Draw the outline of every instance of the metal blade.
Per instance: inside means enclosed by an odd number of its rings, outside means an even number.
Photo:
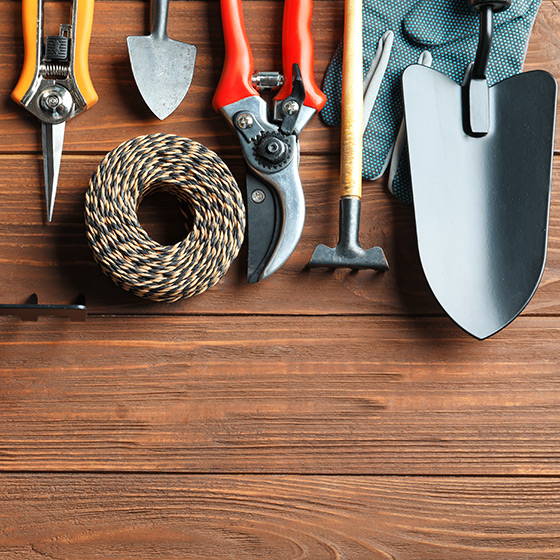
[[[489,133],[481,137],[473,137],[464,131],[462,87],[438,71],[415,65],[405,70],[403,78],[404,100],[419,251],[423,269],[432,291],[448,315],[467,332],[479,339],[487,338],[506,326],[523,310],[533,296],[543,273],[546,258],[556,106],[556,82],[550,74],[542,71],[527,72],[507,79],[490,88],[488,94],[490,121]]]
[[[58,124],[54,124],[42,123],[42,137],[45,192],[48,222],[52,221],[53,212],[57,189],[63,146],[65,129],[65,122]]]
[[[294,157],[294,161],[286,168],[270,176],[270,187],[259,180],[261,187],[266,187],[271,196],[275,199],[276,206],[274,223],[277,234],[270,244],[271,253],[267,253],[263,270],[259,277],[260,281],[270,276],[283,266],[293,252],[299,241],[303,230],[305,218],[305,201],[301,182],[298,171],[299,163],[299,152]],[[259,233],[254,233],[252,238],[259,237]],[[248,184],[253,184],[251,178]],[[252,211],[255,215],[255,206]],[[248,177],[253,174],[249,172]]]
[[[274,190],[260,180],[247,170],[246,182],[247,194],[248,279],[248,283],[255,283],[259,281],[263,272],[273,253],[279,239],[281,227],[281,207]]]
[[[145,102],[153,113],[161,120],[170,115],[179,105],[187,94],[193,77],[197,48],[193,45],[173,40],[166,36],[162,37],[151,36],[128,36],[127,43],[132,70],[138,88]]]

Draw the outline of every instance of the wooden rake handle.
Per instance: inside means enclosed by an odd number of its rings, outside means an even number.
[[[362,0],[345,0],[343,59],[342,92],[341,108],[342,112],[341,127],[341,197],[345,198],[350,197],[361,198],[362,190],[363,94],[362,51]]]

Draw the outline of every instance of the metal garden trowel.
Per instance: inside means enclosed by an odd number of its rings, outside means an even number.
[[[135,80],[142,97],[150,109],[159,119],[163,120],[177,108],[188,92],[193,76],[197,50],[196,46],[171,39],[167,34],[167,25],[169,0],[152,0],[152,33],[147,36],[128,36],[127,41],[130,61]]]
[[[468,68],[462,87],[445,75],[421,65],[414,65],[406,69],[403,76],[403,89],[418,243],[422,265],[431,289],[444,309],[459,326],[478,339],[488,338],[510,323],[528,304],[541,279],[546,259],[557,91],[557,84],[552,75],[543,71],[528,72],[511,77],[489,88],[485,75],[492,39],[493,13],[509,7],[510,0],[468,0],[472,7],[480,11],[480,37],[475,63]]]

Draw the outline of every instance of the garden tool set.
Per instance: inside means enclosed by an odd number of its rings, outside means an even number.
[[[44,17],[44,0],[23,0],[22,7],[24,44],[25,52],[22,73],[12,95],[13,100],[20,104],[41,121],[45,190],[48,222],[52,220],[62,154],[66,121],[94,105],[98,98],[91,81],[88,68],[88,53],[93,17],[94,0],[72,0],[71,23],[61,24],[58,36],[43,37]]]
[[[267,104],[253,84],[253,58],[245,29],[241,0],[220,0],[226,53],[222,74],[213,99],[214,109],[222,114],[235,131],[240,142],[247,169],[248,243],[248,282],[253,283],[266,278],[276,272],[288,259],[297,245],[303,229],[305,216],[305,202],[299,171],[300,152],[299,135],[314,113],[323,107],[326,99],[315,83],[313,68],[313,46],[310,27],[312,10],[312,0],[285,0],[283,23],[283,75],[273,85],[283,85],[275,97],[273,115],[270,119]],[[270,82],[270,73],[255,76],[257,85],[264,79]]]
[[[367,124],[364,141],[364,178],[373,179],[382,175],[389,166],[394,195],[414,205],[419,254],[424,272],[436,299],[455,322],[474,337],[483,339],[501,330],[524,309],[537,288],[545,266],[556,106],[556,82],[550,74],[540,71],[520,74],[529,37],[540,0],[415,0],[390,3],[379,0],[364,0],[364,30],[366,95],[371,74],[378,80],[379,64],[391,51],[377,99],[363,119]],[[322,115],[327,124],[338,124],[341,112],[342,56],[340,47],[330,63],[324,84],[328,100]]]
[[[339,244],[333,249],[320,244],[311,258],[310,267],[388,270],[388,263],[380,246],[365,251],[358,242],[362,179],[377,179],[389,171],[390,190],[403,201],[413,203],[419,252],[424,273],[437,301],[456,323],[479,340],[496,333],[514,319],[530,301],[542,276],[546,257],[557,90],[556,80],[545,71],[521,73],[529,37],[541,0],[362,0],[345,0],[345,38],[334,55],[325,76],[324,95],[315,82],[311,30],[312,0],[285,0],[282,37],[283,71],[254,73],[253,58],[244,23],[242,0],[220,0],[226,58],[213,100],[213,108],[224,117],[238,138],[246,167],[248,266],[248,282],[255,283],[272,275],[283,266],[298,244],[305,222],[304,190],[299,174],[300,152],[299,135],[317,110],[328,125],[342,124]],[[155,135],[129,140],[111,153],[111,165],[102,164],[92,179],[86,206],[89,242],[103,270],[125,289],[162,302],[199,293],[199,275],[205,290],[222,277],[242,242],[245,224],[242,201],[224,164],[217,156],[189,140],[169,135]],[[87,61],[94,0],[73,0],[71,24],[61,24],[58,36],[43,38],[43,0],[23,0],[25,57],[22,74],[11,97],[42,121],[47,217],[52,219],[66,121],[98,100],[88,74]],[[124,189],[130,189],[135,206],[153,187],[135,179],[136,167],[126,170],[127,181],[121,181],[121,151],[126,149],[170,186],[188,212],[194,196],[204,225],[206,211],[218,213],[217,219],[234,242],[223,263],[196,259],[196,239],[171,247],[164,266],[174,268],[175,254],[182,254],[191,279],[185,287],[178,271],[157,268],[149,278],[142,275],[150,267],[140,264],[130,271],[114,260],[113,231],[104,230],[109,215],[122,216],[123,227],[132,228],[139,247],[123,247],[142,256],[148,239],[135,216],[136,208],[120,207]],[[144,100],[156,117],[163,119],[175,110],[188,91],[193,75],[197,47],[170,39],[167,34],[168,0],[152,0],[152,33],[147,37],[127,37],[132,72]],[[167,161],[188,152],[185,177],[203,165],[202,181],[185,179],[172,172],[184,166]],[[228,184],[229,202],[210,209],[200,185],[207,182],[211,198],[221,199],[219,184]],[[270,109],[260,92],[278,89]],[[207,248],[211,254],[219,233],[212,233]],[[219,167],[222,179],[213,181]],[[166,248],[153,246],[163,256]],[[106,173],[115,175],[105,184]]]

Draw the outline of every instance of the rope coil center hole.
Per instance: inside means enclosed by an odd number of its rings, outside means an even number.
[[[169,246],[181,242],[192,231],[194,220],[192,211],[186,203],[180,200],[166,189],[165,184],[158,184],[153,186],[147,194],[143,196],[138,205],[137,212],[138,221],[152,239],[160,244]]]

